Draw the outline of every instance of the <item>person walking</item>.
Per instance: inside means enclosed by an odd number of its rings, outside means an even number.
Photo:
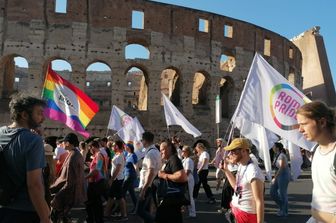
[[[50,210],[45,199],[44,187],[42,175],[42,170],[45,166],[45,159],[43,141],[39,135],[32,133],[31,129],[36,129],[43,123],[44,119],[43,111],[46,104],[43,100],[19,94],[12,97],[9,106],[12,124],[8,126],[4,126],[0,128],[0,146],[4,149],[3,154],[6,161],[5,167],[7,172],[11,179],[18,187],[16,195],[8,205],[0,206],[0,222],[3,223],[50,223],[49,214],[50,216]],[[4,176],[0,176],[2,180]]]
[[[160,151],[162,159],[167,161],[163,166],[161,171],[159,171],[158,176],[160,179],[160,183],[165,185],[166,190],[161,200],[157,209],[156,218],[156,223],[168,223],[172,222],[177,223],[182,223],[183,221],[181,210],[182,204],[183,206],[185,188],[188,180],[186,172],[184,171],[182,163],[178,156],[177,151],[175,147],[170,140],[164,140],[160,145]]]
[[[318,143],[312,159],[312,167],[311,165],[313,186],[311,209],[312,215],[318,222],[331,223],[336,223],[336,176],[335,169],[336,143],[335,122],[336,124],[335,110],[333,110],[327,106],[322,102],[314,101],[303,105],[297,110],[297,118],[299,126],[299,131],[307,140]]]
[[[288,197],[287,192],[288,186],[290,179],[290,172],[287,159],[286,152],[282,144],[283,143],[276,142],[273,147],[273,150],[276,155],[273,163],[276,170],[274,177],[271,182],[270,194],[272,198],[278,206],[279,210],[277,214],[279,216],[284,217],[288,216]]]
[[[244,138],[236,138],[226,147],[224,149],[229,152],[230,160],[225,159],[223,166],[224,172],[234,191],[231,204],[231,209],[237,223],[264,223],[264,176],[260,168],[251,159],[249,155],[250,149],[249,141]],[[229,162],[234,163],[238,163],[238,168],[236,178],[229,169]]]
[[[210,157],[208,152],[207,152],[205,147],[203,143],[197,143],[195,148],[197,152],[198,160],[197,168],[197,172],[199,179],[199,183],[195,184],[193,194],[195,200],[198,196],[199,191],[201,184],[202,184],[207,196],[209,200],[208,203],[213,204],[215,203],[215,199],[212,192],[207,179],[209,171],[208,169],[209,165],[209,159]]]
[[[153,223],[155,219],[153,215],[150,212],[150,206],[153,199],[153,181],[161,167],[161,158],[159,150],[155,147],[154,142],[154,135],[150,132],[144,132],[142,136],[142,143],[145,149],[145,155],[142,162],[142,168],[140,172],[140,182],[139,186],[140,190],[137,207],[137,213],[144,221],[144,223]]]
[[[85,177],[88,181],[87,196],[86,207],[87,215],[88,215],[87,219],[87,223],[103,223],[103,203],[101,198],[105,191],[105,177],[103,168],[104,164],[104,158],[100,151],[99,147],[99,143],[96,141],[91,141],[88,145],[90,150],[93,155],[93,159],[90,164],[89,169],[90,171],[86,177]]]
[[[189,217],[194,218],[196,217],[196,213],[195,202],[193,198],[193,192],[194,186],[195,184],[193,175],[194,167],[194,163],[192,159],[190,158],[191,154],[191,150],[189,146],[183,146],[182,151],[182,155],[183,159],[182,161],[183,167],[187,175],[188,183],[188,188],[190,201],[190,205],[188,207],[189,213]]]
[[[105,212],[104,215],[108,217],[111,215],[112,208],[117,201],[120,209],[121,215],[121,216],[113,220],[120,221],[126,221],[128,220],[126,208],[126,203],[125,198],[123,195],[122,187],[124,179],[124,175],[123,175],[125,164],[125,158],[123,152],[124,147],[124,143],[122,141],[118,140],[113,147],[113,148],[115,155],[112,160],[111,175],[111,177],[108,182],[109,182],[110,187],[109,192],[109,197],[105,208]]]
[[[50,192],[55,195],[51,203],[52,210],[51,217],[54,222],[62,221],[65,223],[70,221],[68,216],[69,212],[73,206],[81,204],[86,200],[85,186],[84,181],[84,160],[78,148],[79,142],[77,136],[73,133],[68,133],[63,140],[63,144],[64,148],[68,151],[68,155],[65,160],[60,171],[60,175],[53,184],[50,188]]]
[[[126,158],[126,162],[124,170],[124,174],[123,191],[123,196],[126,197],[127,190],[129,192],[131,199],[133,203],[133,208],[130,212],[130,213],[134,213],[136,211],[136,207],[137,199],[135,194],[135,190],[134,190],[137,179],[136,164],[137,166],[137,157],[134,152],[134,147],[132,143],[127,143],[125,148],[126,148],[127,153]]]

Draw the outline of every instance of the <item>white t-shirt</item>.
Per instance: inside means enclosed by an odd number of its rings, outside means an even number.
[[[61,155],[65,153],[67,153],[67,152],[64,148],[60,147],[56,147],[55,151],[54,152],[55,155],[53,157],[54,160],[59,160]]]
[[[121,168],[116,178],[118,180],[123,180],[124,178],[123,172],[125,164],[125,159],[123,153],[119,153],[121,154],[116,154],[113,158],[111,162],[112,162],[111,176],[113,176],[113,173],[116,171],[117,165],[121,164]]]
[[[311,205],[314,209],[325,212],[332,213],[336,213],[336,178],[333,164],[336,151],[336,142],[329,147],[334,147],[334,150],[327,154],[322,155],[320,151],[320,147],[317,148],[314,154],[312,164],[312,178],[313,184],[312,201]]]
[[[235,192],[232,197],[232,205],[243,211],[254,214],[256,214],[256,205],[255,200],[253,196],[251,185],[251,183],[253,179],[258,179],[264,182],[264,175],[259,167],[255,163],[251,162],[247,165],[239,165],[236,177],[236,187],[239,187],[238,188]],[[237,196],[236,191],[240,191],[240,192]]]
[[[284,161],[286,166],[288,165],[288,162],[287,157],[284,153],[280,153],[275,162],[275,165],[279,170],[280,166],[280,161],[282,160]]]
[[[198,170],[200,169],[204,159],[208,159],[207,160],[204,165],[202,169],[205,170],[209,169],[208,168],[210,155],[209,157],[209,154],[205,151],[203,151],[199,157],[197,168]]]
[[[140,179],[139,188],[140,188],[144,185],[147,174],[148,176],[149,171],[151,168],[154,169],[154,175],[157,175],[159,170],[161,169],[162,162],[161,161],[161,157],[160,153],[158,149],[156,149],[154,145],[153,145],[146,149],[146,150],[144,158],[142,164],[142,168],[140,172]],[[151,181],[149,185],[151,185],[152,182]]]

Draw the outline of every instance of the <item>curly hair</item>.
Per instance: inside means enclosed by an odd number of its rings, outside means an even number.
[[[10,117],[12,121],[20,121],[22,112],[26,112],[29,116],[31,116],[34,108],[36,106],[40,106],[44,107],[46,106],[46,102],[44,100],[29,96],[20,93],[12,96],[11,95],[11,100],[9,104],[10,113]]]

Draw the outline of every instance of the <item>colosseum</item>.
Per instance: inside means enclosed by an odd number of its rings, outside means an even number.
[[[66,60],[71,66],[71,70],[61,72],[63,77],[69,80],[93,98],[100,105],[100,110],[88,126],[88,131],[95,135],[101,136],[107,134],[107,127],[112,105],[116,105],[130,115],[138,117],[145,129],[152,131],[159,137],[167,136],[167,132],[160,92],[164,92],[184,115],[203,133],[201,137],[212,146],[217,135],[217,128],[215,122],[215,97],[220,94],[222,105],[222,121],[219,126],[220,136],[224,135],[237,104],[255,52],[261,53],[269,63],[299,88],[302,88],[302,54],[293,42],[276,33],[253,24],[221,15],[177,6],[141,0],[67,1],[66,11],[58,13],[54,6],[58,1],[38,1],[24,0],[16,1],[0,0],[1,9],[0,20],[0,56],[0,86],[1,108],[0,121],[2,125],[9,122],[8,103],[10,95],[18,91],[24,91],[40,97],[48,64],[55,60]],[[71,130],[62,124],[49,120],[44,125],[45,135],[63,135]],[[147,53],[139,57],[126,57],[128,47],[136,45]],[[179,127],[172,127],[171,132],[190,142],[194,139],[187,134]],[[107,66],[108,70],[97,72],[89,71],[88,67],[97,62]],[[18,68],[13,60],[17,57],[24,57],[28,63],[28,68]]]

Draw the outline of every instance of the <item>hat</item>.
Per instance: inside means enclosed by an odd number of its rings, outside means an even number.
[[[239,148],[243,149],[250,150],[250,147],[248,139],[242,138],[236,138],[233,140],[232,141],[229,146],[224,147],[224,150],[229,151]]]
[[[80,145],[79,144],[78,138],[77,135],[74,134],[74,133],[70,133],[68,134],[64,137],[63,141],[68,142],[73,145],[76,146]]]
[[[45,156],[53,156],[54,155],[53,151],[53,147],[52,146],[48,144],[44,144]]]

